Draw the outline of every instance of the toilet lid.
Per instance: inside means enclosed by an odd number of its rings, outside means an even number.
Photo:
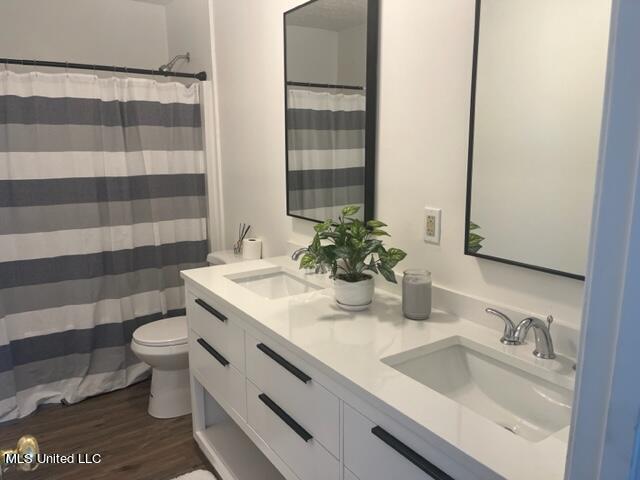
[[[178,316],[159,320],[149,323],[138,328],[134,331],[133,338],[138,344],[150,346],[165,346],[178,345],[187,343],[187,324],[185,316]]]

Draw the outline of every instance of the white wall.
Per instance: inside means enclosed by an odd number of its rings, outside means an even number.
[[[578,325],[583,293],[583,282],[469,257],[463,254],[466,171],[474,13],[474,1],[432,2],[421,0],[382,0],[378,152],[376,203],[377,216],[388,223],[393,237],[389,244],[406,249],[409,257],[399,267],[424,266],[432,270],[436,284],[499,303],[505,303],[543,315],[551,313],[561,322]],[[285,180],[282,13],[300,2],[293,0],[234,0],[213,0],[217,59],[217,83],[219,96],[220,136],[223,167],[225,210],[229,246],[239,222],[251,223],[253,235],[263,237],[265,256],[285,253],[287,240],[306,240],[311,231],[311,224],[285,216]],[[421,235],[422,213],[425,205],[443,208],[442,246],[425,245]]]
[[[344,85],[353,85],[360,86],[365,85],[366,81],[366,23],[342,30],[338,34],[338,43],[339,47],[338,54],[338,83]]]
[[[190,53],[191,59],[188,64],[183,61],[176,63],[175,71],[196,73],[204,70],[208,75],[212,75],[212,59],[209,18],[209,0],[172,0],[166,7],[166,24],[168,47],[168,59],[180,54]]]
[[[366,23],[338,31],[294,25],[287,26],[287,79],[291,81],[340,84],[347,85],[364,85],[366,80]]]
[[[482,227],[476,232],[485,237],[480,253],[582,275],[585,271],[602,113],[611,0],[511,0],[507,2],[496,0],[482,2],[475,118],[472,203],[471,220]]]
[[[166,29],[165,8],[160,5],[123,0],[1,0],[0,5],[0,55],[7,57],[124,66],[147,68],[156,68],[167,61],[168,51]]]
[[[319,83],[337,83],[338,75],[338,32],[323,29],[293,25],[287,25],[287,77],[288,81]]]
[[[216,76],[213,80],[217,87],[220,124],[219,128],[227,241],[227,248],[232,245],[239,222],[252,224],[251,235],[264,237],[264,256],[283,254],[291,229],[290,219],[284,215],[286,194],[285,187],[284,87],[283,12],[296,4],[295,0],[242,0],[230,2],[226,0],[213,0],[214,44],[216,59]]]
[[[15,58],[35,59],[156,69],[175,55],[191,52],[191,63],[179,61],[174,70],[186,72],[212,71],[208,0],[173,0],[165,6],[149,2],[128,0],[1,0],[0,5],[0,55]],[[58,73],[61,69],[49,69]],[[22,70],[18,65],[13,70]]]

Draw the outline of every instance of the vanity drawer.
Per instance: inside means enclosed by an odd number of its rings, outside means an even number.
[[[294,417],[267,395],[262,392],[251,382],[247,380],[247,393],[248,423],[256,432],[282,459],[301,480],[338,480],[340,476],[340,462],[327,451],[313,436],[314,432],[299,424],[300,419]]]
[[[408,446],[403,439],[393,435],[363,416],[348,405],[344,404],[344,465],[361,479],[372,480],[387,480],[391,478],[396,478],[406,480],[453,480],[453,478],[431,463],[425,455],[425,447]]]
[[[243,372],[245,367],[244,358],[244,332],[230,316],[210,301],[194,296],[190,291],[187,296],[187,312],[189,327],[196,332],[218,351],[229,360],[231,364]]]
[[[313,432],[314,438],[335,456],[339,458],[340,411],[339,399],[308,375],[308,370],[302,362],[289,353],[271,343],[258,340],[247,333],[246,338],[246,376],[265,393],[292,416],[300,421],[308,430]]]
[[[232,409],[245,420],[246,418],[246,388],[244,375],[240,372],[218,351],[196,332],[192,330],[189,333],[189,365],[192,372],[198,379],[202,385],[214,398]]]

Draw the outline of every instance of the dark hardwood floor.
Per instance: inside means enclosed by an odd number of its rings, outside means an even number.
[[[102,463],[93,465],[40,465],[35,472],[17,472],[12,470],[5,474],[4,480],[105,480],[109,479],[144,480],[166,480],[197,469],[214,471],[197,446],[192,436],[190,415],[173,419],[159,420],[151,417],[146,413],[150,382],[146,381],[125,389],[92,398],[71,406],[51,405],[42,407],[35,413],[24,419],[0,424],[0,448],[14,448],[19,437],[28,433],[37,437],[42,453],[70,454],[75,453],[102,454]]]

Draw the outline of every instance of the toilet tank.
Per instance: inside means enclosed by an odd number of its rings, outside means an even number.
[[[221,251],[216,251],[209,253],[207,257],[207,261],[211,266],[227,264],[236,263],[244,261],[241,254],[234,254],[233,250],[225,250]]]

